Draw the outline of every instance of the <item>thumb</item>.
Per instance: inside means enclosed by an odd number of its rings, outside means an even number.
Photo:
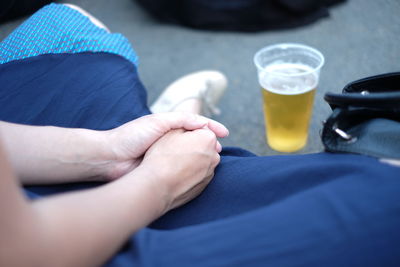
[[[178,129],[182,128],[186,130],[193,130],[200,129],[206,127],[215,133],[217,137],[226,137],[229,133],[228,129],[220,123],[202,116],[195,114],[191,113],[173,112],[166,113],[160,113],[149,115],[160,121],[160,125],[162,132],[167,132],[174,129]]]

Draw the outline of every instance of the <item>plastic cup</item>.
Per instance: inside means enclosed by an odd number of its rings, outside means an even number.
[[[261,88],[263,100],[263,107],[266,130],[266,139],[269,146],[276,151],[285,152],[293,152],[302,149],[307,143],[309,123],[312,113],[314,98],[319,79],[320,70],[324,63],[324,58],[321,52],[311,47],[305,45],[293,43],[283,43],[264,47],[255,54],[254,61],[258,71],[258,77]]]

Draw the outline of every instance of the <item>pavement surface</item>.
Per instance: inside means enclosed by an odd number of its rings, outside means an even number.
[[[308,143],[305,148],[297,152],[301,154],[318,152],[323,150],[320,138],[322,123],[330,114],[330,109],[323,99],[324,92],[340,92],[345,84],[356,79],[387,72],[400,71],[400,1],[396,0],[377,1],[373,0],[352,0],[332,8],[330,16],[310,25],[294,29],[256,33],[213,32],[188,29],[177,26],[162,24],[154,20],[132,0],[71,0],[67,2],[80,6],[98,18],[114,32],[120,32],[129,39],[140,58],[139,74],[148,91],[149,101],[151,104],[167,85],[181,76],[191,72],[206,69],[215,69],[224,72],[229,80],[229,87],[220,104],[222,114],[214,118],[225,124],[230,129],[231,135],[221,142],[226,146],[240,146],[259,155],[269,155],[280,154],[266,146],[260,89],[258,84],[256,71],[252,60],[255,52],[266,45],[284,42],[292,42],[303,43],[317,48],[324,54],[326,62],[321,72],[321,78],[316,96]],[[0,41],[24,20],[20,19],[0,25]]]

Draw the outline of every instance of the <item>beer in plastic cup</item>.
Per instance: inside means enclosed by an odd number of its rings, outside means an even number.
[[[318,50],[301,44],[285,43],[266,47],[262,49],[255,54],[254,61],[258,71],[258,76],[262,91],[264,116],[266,128],[266,136],[268,145],[275,150],[283,152],[294,152],[304,147],[307,142],[309,122],[311,117],[315,92],[318,84],[320,68],[324,65],[324,57]]]

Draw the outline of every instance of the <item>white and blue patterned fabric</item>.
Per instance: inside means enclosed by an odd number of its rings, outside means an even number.
[[[116,33],[109,33],[105,30],[93,24],[88,17],[85,16],[78,11],[62,4],[50,4],[41,9],[29,18],[0,43],[0,63],[6,63],[15,60],[17,60],[45,54],[77,53],[84,52],[106,52],[119,55],[137,65],[138,61],[137,56],[129,42],[122,34]]]

